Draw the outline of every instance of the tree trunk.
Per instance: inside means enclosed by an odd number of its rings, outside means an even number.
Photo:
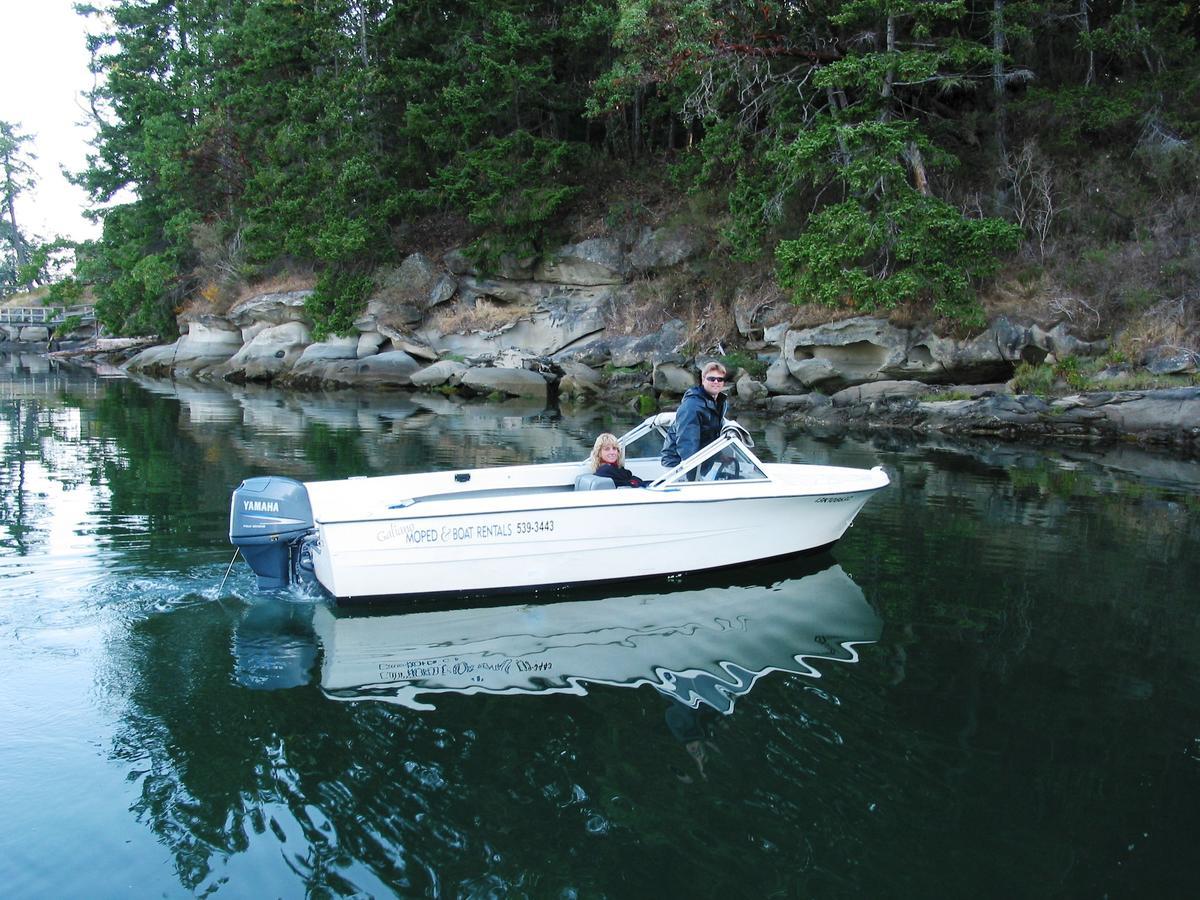
[[[892,117],[893,85],[895,74],[894,66],[889,65],[884,77],[884,81],[881,90],[881,96],[884,101],[884,107],[880,115],[880,121],[886,121]],[[892,14],[887,17],[886,34],[886,51],[889,55],[896,53],[896,31],[895,18]]]
[[[1095,80],[1095,55],[1089,41],[1084,42],[1088,43],[1087,56],[1087,68],[1084,85],[1091,86]],[[1085,37],[1090,36],[1089,0],[1080,0],[1080,10],[1081,30]]]
[[[364,68],[369,67],[369,59],[367,43],[366,2],[360,2],[358,9],[359,15],[359,54]]]
[[[843,133],[835,127],[840,155],[839,162],[843,165],[848,165],[850,161],[850,154]],[[835,112],[843,108],[843,104],[839,102],[839,97],[832,86],[826,85],[826,92],[827,98],[831,107]]]
[[[5,207],[11,230],[11,240],[17,263],[18,270],[28,264],[28,254],[24,239],[19,231],[15,214],[15,193],[10,190],[5,193]],[[32,290],[34,286],[32,281],[28,281],[24,284],[27,290]],[[7,156],[3,162],[5,171],[8,172],[9,162]]]
[[[992,39],[993,60],[992,67],[993,93],[995,108],[994,136],[998,161],[1005,155],[1006,140],[1006,109],[1003,55],[1005,43],[1004,0],[993,0]]]
[[[915,142],[911,142],[907,145],[906,154],[913,173],[915,188],[924,196],[930,196],[927,174],[920,149]]]

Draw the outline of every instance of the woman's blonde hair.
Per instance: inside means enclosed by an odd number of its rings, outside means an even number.
[[[603,462],[600,458],[600,453],[604,447],[611,444],[617,447],[619,451],[619,456],[616,464],[619,468],[624,466],[625,458],[624,448],[620,444],[618,438],[614,435],[610,433],[602,433],[596,439],[590,455],[591,470],[594,472]]]

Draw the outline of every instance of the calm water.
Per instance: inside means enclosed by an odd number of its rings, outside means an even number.
[[[748,418],[766,459],[888,467],[894,486],[872,501],[831,556],[715,577],[472,609],[423,608],[406,616],[345,614],[310,596],[259,596],[243,563],[219,589],[232,555],[226,536],[229,492],[243,476],[276,472],[304,479],[583,457],[597,431],[632,425],[633,415],[411,400],[401,395],[299,395],[133,381],[52,367],[37,356],[0,355],[0,880],[6,896],[805,897],[1179,897],[1200,895],[1195,853],[1200,815],[1200,464],[1170,458],[807,435]]]

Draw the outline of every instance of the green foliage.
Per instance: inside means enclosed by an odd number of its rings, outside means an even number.
[[[1083,140],[1103,135],[1122,134],[1129,135],[1135,130],[1140,114],[1137,91],[1119,86],[1115,89],[1102,89],[1096,86],[1073,85],[1056,88],[1032,88],[1024,98],[1014,105],[1016,114],[1038,121],[1044,128],[1044,144],[1049,149],[1069,153]]]
[[[1055,377],[1052,366],[1022,362],[1016,366],[1012,382],[1014,392],[1020,394],[1030,394],[1042,397],[1050,396]]]
[[[347,335],[352,332],[355,319],[360,315],[373,288],[370,276],[339,268],[332,268],[320,273],[314,291],[305,301],[305,310],[314,323],[313,335],[316,340],[321,341],[332,335]]]
[[[17,281],[22,284],[31,284],[52,285],[65,277],[64,273],[70,265],[75,245],[65,238],[59,238],[52,241],[31,245],[26,243],[26,264],[17,267]]]
[[[1057,362],[1053,369],[1054,378],[1065,382],[1069,387],[1075,390],[1086,390],[1089,385],[1089,380],[1085,375],[1080,359],[1074,356],[1067,356]]]
[[[36,179],[32,165],[33,155],[26,146],[33,137],[22,132],[18,124],[0,120],[0,297],[20,289],[32,289],[35,284],[44,283],[45,258],[34,258],[35,250],[30,239],[22,230],[16,216],[16,202],[18,198],[36,187]]]
[[[106,329],[173,334],[174,317],[211,278],[214,264],[234,278],[284,261],[326,271],[314,308],[320,329],[344,330],[365,293],[360,274],[395,255],[394,236],[416,216],[435,210],[463,218],[473,229],[472,253],[487,265],[505,252],[543,253],[614,163],[635,172],[668,171],[679,186],[723,199],[721,229],[732,257],[776,259],[780,281],[798,297],[865,310],[922,302],[939,314],[972,321],[979,315],[974,290],[1015,246],[1012,228],[977,211],[1008,209],[997,173],[1018,124],[1056,158],[1074,164],[1081,143],[1116,142],[1122,162],[1136,146],[1148,196],[1191,196],[1196,178],[1187,153],[1159,152],[1200,140],[1194,5],[1157,0],[1089,5],[1084,16],[1043,0],[970,5],[959,0],[786,3],[779,0],[466,0],[448,5],[421,0],[233,3],[114,0],[90,20],[97,86],[90,99],[100,115],[95,153],[76,178],[102,210],[103,237],[80,251],[76,276],[93,287]],[[1132,203],[1104,213],[1105,240],[1137,220]],[[11,252],[0,256],[0,288],[33,271]],[[1059,209],[1061,226],[1096,227],[1092,209]],[[225,250],[197,247],[197,227],[226,242]],[[1182,260],[1175,281],[1188,284],[1189,266]]]
[[[792,290],[796,303],[813,302],[865,311],[890,310],[903,303],[926,302],[938,314],[973,324],[980,323],[983,314],[972,283],[995,272],[999,255],[1014,251],[1020,242],[1019,228],[997,219],[967,219],[943,201],[909,191],[873,207],[852,199],[829,207],[812,217],[800,238],[781,241],[776,249],[780,284]]]
[[[579,190],[579,186],[566,183],[581,156],[581,148],[562,141],[539,138],[525,131],[518,131],[504,138],[490,138],[478,149],[461,153],[438,173],[431,189],[432,194],[465,210],[470,221],[483,229],[485,236],[471,245],[471,253],[478,260],[493,266],[505,252],[524,256],[538,252],[547,236],[550,225]]]
[[[48,304],[68,306],[81,304],[84,294],[84,288],[81,282],[75,277],[66,277],[51,284],[48,291]]]
[[[658,405],[656,398],[651,394],[643,393],[638,393],[636,400],[638,415],[647,416],[657,411]]]
[[[1021,363],[1017,365],[1012,382],[1016,392],[1048,397],[1058,394],[1082,392],[1161,389],[1193,386],[1200,382],[1200,375],[1155,375],[1145,370],[1139,370],[1122,375],[1100,379],[1095,376],[1104,368],[1122,362],[1125,356],[1117,351],[1098,358],[1084,358],[1069,356],[1052,365],[1044,363],[1039,364]]]
[[[747,372],[754,378],[762,378],[766,373],[768,366],[766,362],[754,355],[746,351],[735,351],[718,357],[730,373],[741,370]]]
[[[69,334],[78,330],[82,327],[82,317],[77,315],[73,315],[64,318],[63,322],[58,325],[55,330],[55,334]]]

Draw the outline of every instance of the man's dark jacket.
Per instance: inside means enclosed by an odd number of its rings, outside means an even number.
[[[672,468],[719,437],[727,406],[724,394],[720,394],[714,399],[700,385],[691,388],[684,394],[662,451],[661,462],[664,467]]]

